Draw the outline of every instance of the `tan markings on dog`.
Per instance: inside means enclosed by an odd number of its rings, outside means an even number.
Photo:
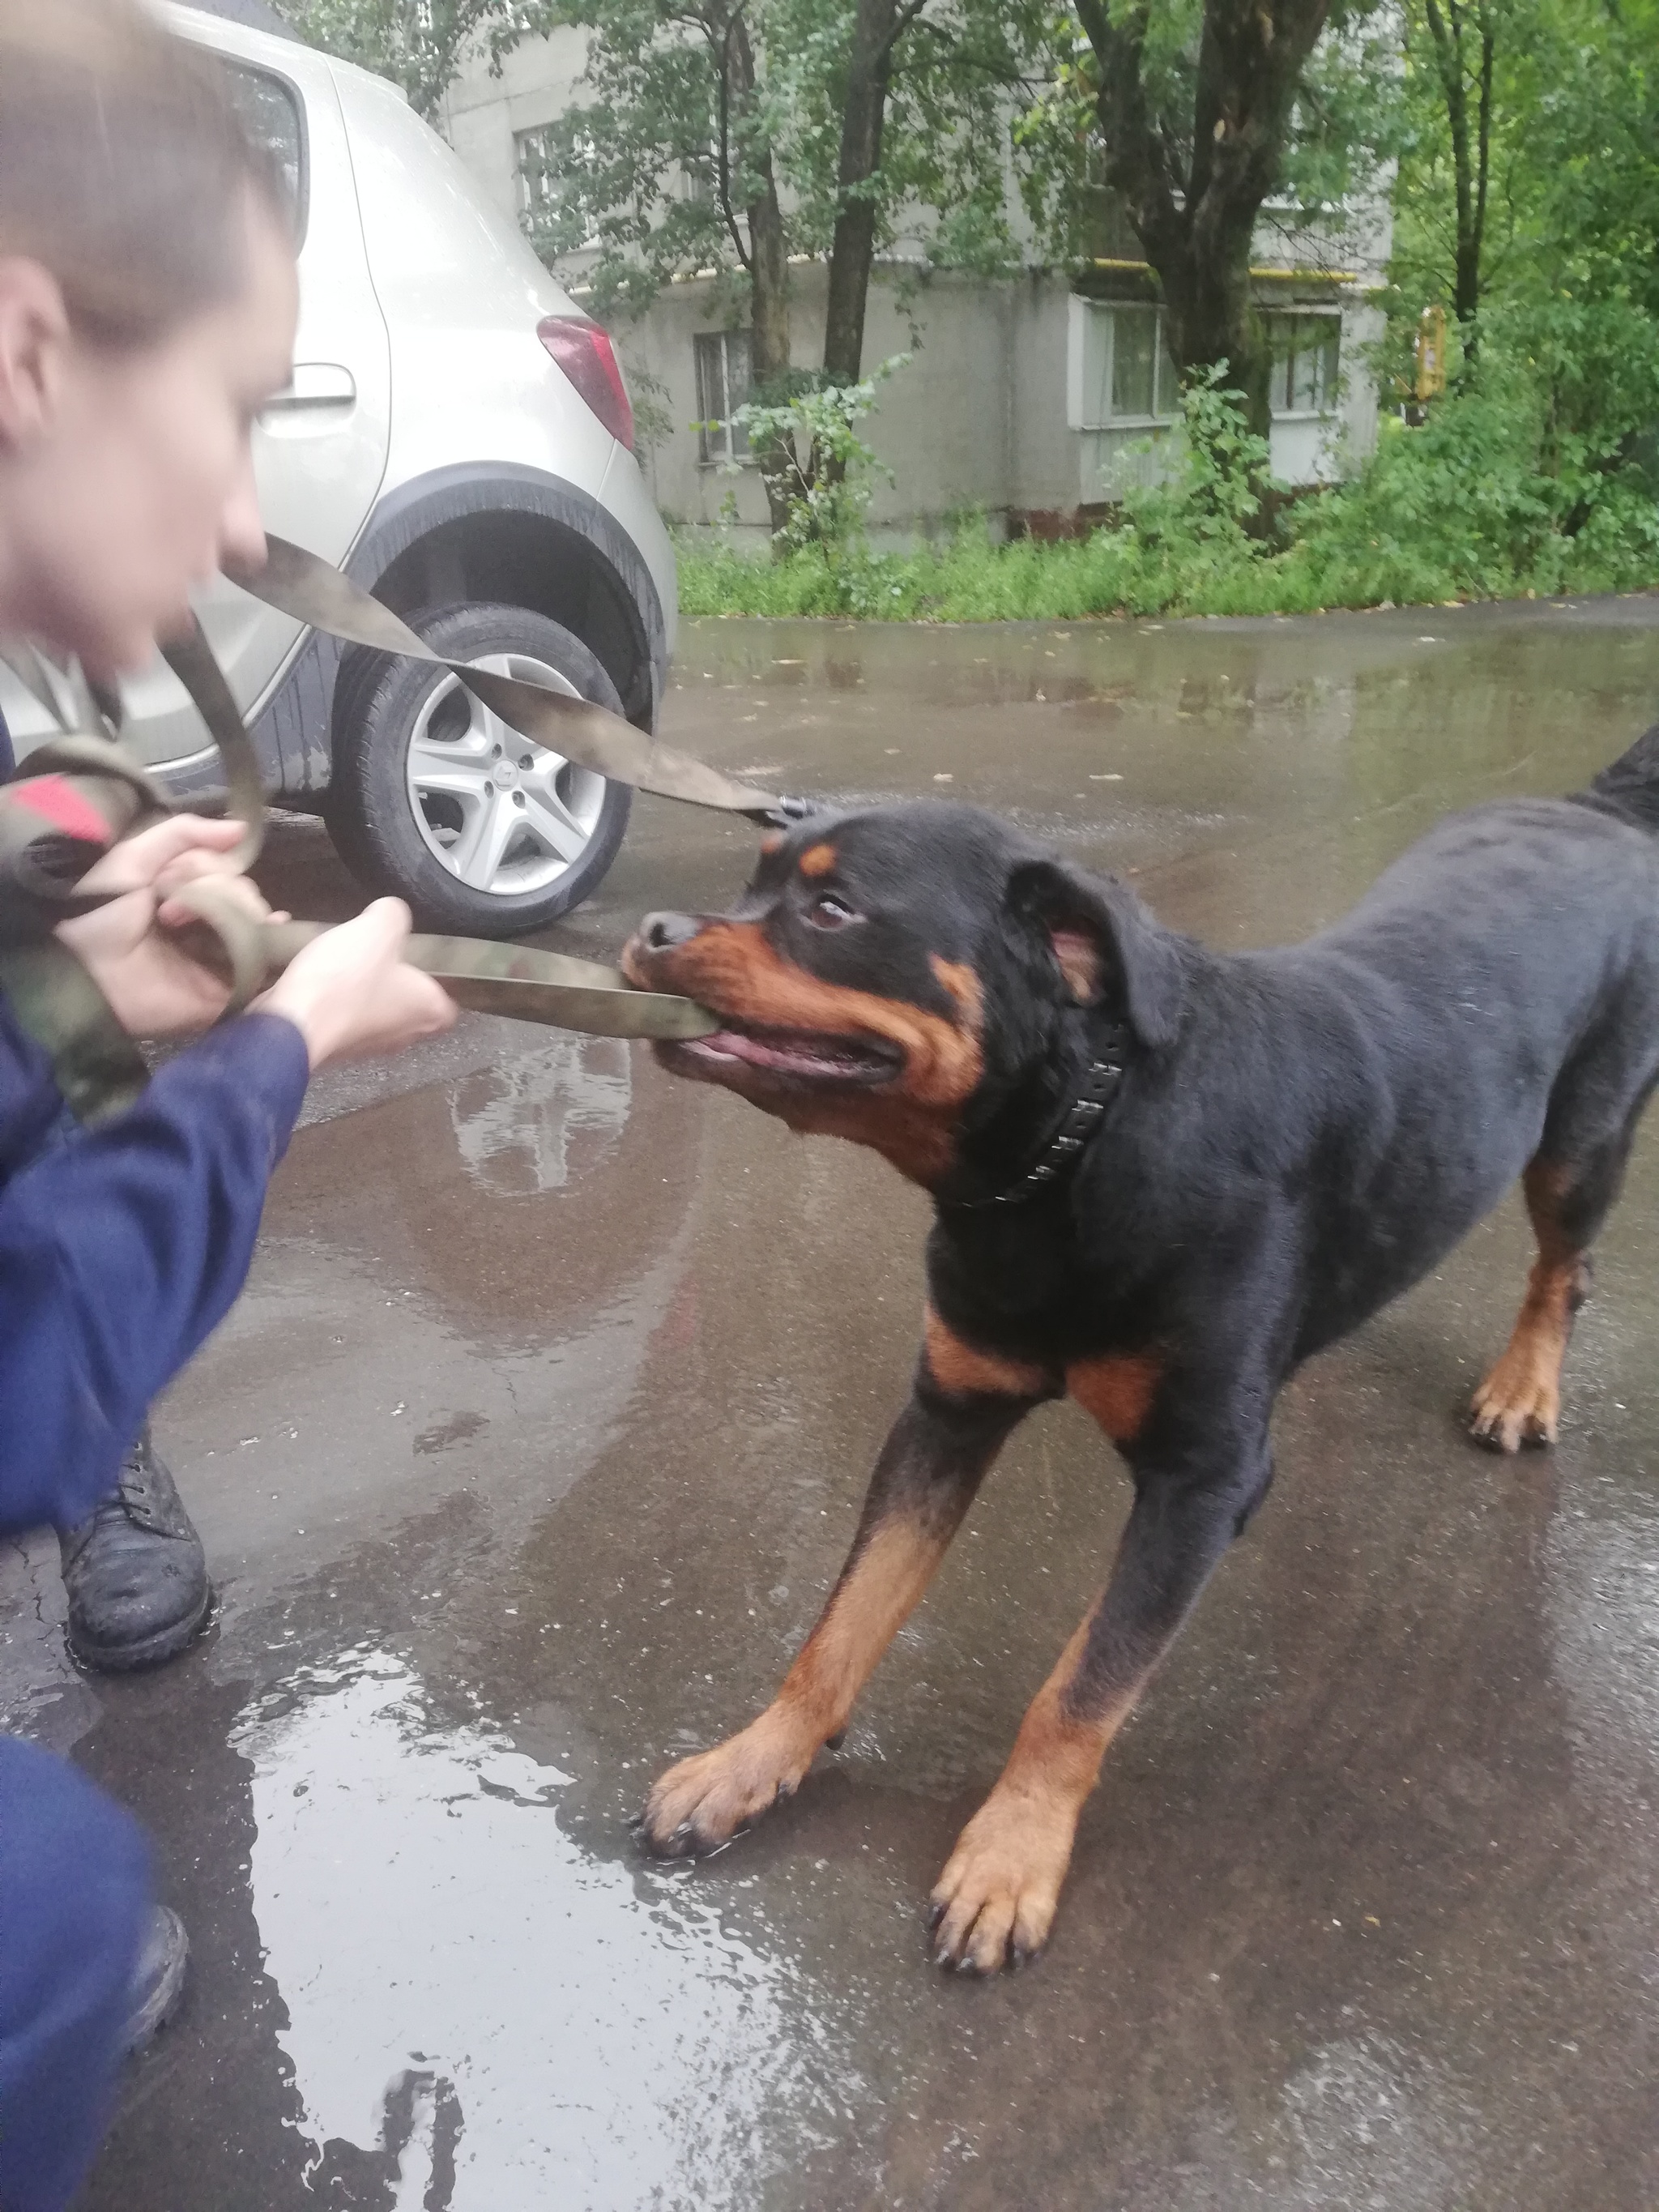
[[[954,1533],[956,1520],[934,1527],[908,1513],[880,1522],[849,1559],[823,1614],[768,1709],[739,1735],[668,1770],[653,1786],[643,1818],[647,1841],[658,1850],[670,1850],[683,1832],[694,1850],[713,1850],[798,1785],[821,1746],[843,1727],[860,1691],[896,1631],[922,1595]]]
[[[929,954],[929,965],[937,981],[957,1002],[963,1021],[976,1041],[981,1034],[983,1008],[982,990],[978,975],[969,964],[948,961],[936,952]]]
[[[929,1305],[925,1310],[925,1345],[927,1369],[939,1389],[954,1395],[991,1395],[1025,1397],[1044,1395],[1050,1379],[1036,1366],[1005,1359],[975,1349],[956,1336]]]
[[[1026,1713],[1010,1758],[989,1797],[964,1828],[932,1895],[941,1916],[934,1955],[988,1973],[1040,1950],[1048,1937],[1070,1859],[1079,1813],[1097,1780],[1105,1750],[1133,1706],[1147,1677],[1141,1675],[1101,1714],[1080,1717],[1068,1699],[1087,1645],[1090,1621],[1085,1618]]]
[[[1540,1247],[1510,1343],[1471,1401],[1471,1433],[1506,1453],[1515,1453],[1524,1443],[1553,1443],[1559,1431],[1561,1371],[1576,1314],[1589,1295],[1590,1273],[1586,1255],[1573,1249],[1559,1225],[1559,1206],[1571,1183],[1571,1170],[1557,1164],[1534,1161],[1522,1176],[1523,1187]]]
[[[623,956],[623,970],[635,983],[684,992],[714,1011],[755,1025],[794,1029],[830,1035],[878,1038],[897,1046],[903,1056],[903,1071],[893,1082],[865,1091],[780,1093],[736,1066],[718,1079],[802,1133],[836,1135],[877,1149],[910,1178],[927,1185],[939,1180],[952,1164],[954,1115],[981,1079],[980,987],[972,969],[934,957],[933,972],[961,1010],[957,1022],[914,1005],[828,982],[780,957],[757,923],[715,921],[684,945],[653,951],[632,940]]]
[[[1069,1366],[1065,1372],[1067,1391],[1097,1421],[1114,1443],[1131,1443],[1143,1428],[1163,1373],[1163,1363],[1152,1354],[1111,1354]]]
[[[837,856],[835,848],[828,842],[819,842],[806,849],[801,855],[798,863],[799,871],[802,875],[814,878],[829,874],[834,868]]]
[[[763,835],[760,842],[760,850],[763,854],[769,857],[781,849],[786,842],[786,834],[779,830],[771,830]]]

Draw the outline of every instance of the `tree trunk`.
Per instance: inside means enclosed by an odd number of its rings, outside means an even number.
[[[1196,72],[1189,167],[1183,167],[1173,136],[1155,112],[1140,69],[1150,15],[1146,0],[1115,21],[1104,0],[1079,0],[1079,14],[1099,64],[1098,117],[1106,153],[1106,181],[1121,195],[1163,290],[1170,352],[1181,372],[1226,363],[1231,384],[1243,395],[1252,428],[1265,437],[1270,427],[1271,349],[1253,303],[1249,272],[1252,238],[1261,204],[1278,183],[1300,74],[1327,19],[1327,0],[1206,0]]]
[[[885,108],[896,40],[915,10],[908,11],[902,22],[897,0],[858,0],[845,91],[838,174],[838,205],[830,257],[823,365],[828,380],[840,386],[856,382],[860,376],[867,294],[873,263],[877,221],[877,196],[866,188],[879,171]]]
[[[787,240],[770,149],[747,149],[744,168],[756,182],[746,208],[749,243],[745,258],[750,289],[750,387],[763,400],[770,398],[791,370],[791,333]],[[752,113],[756,88],[755,58],[741,11],[728,19],[725,45],[726,62],[721,102],[720,162],[722,181],[730,174],[731,115]],[[770,524],[775,538],[787,526],[796,469],[793,443],[786,439],[754,450],[768,501]]]
[[[1477,75],[1479,94],[1472,139],[1465,50],[1466,10],[1461,0],[1448,0],[1444,16],[1436,0],[1425,0],[1425,11],[1445,100],[1454,168],[1455,230],[1453,307],[1462,329],[1465,361],[1472,364],[1476,356],[1479,308],[1483,289],[1482,261],[1489,179],[1491,124],[1495,40],[1492,19],[1483,0],[1478,13],[1480,51]]]
[[[764,191],[748,209],[752,255],[750,348],[751,388],[763,399],[786,380],[792,366],[787,261],[783,222],[769,159]],[[787,526],[798,468],[793,441],[786,437],[756,453],[768,499],[770,523],[775,538]]]

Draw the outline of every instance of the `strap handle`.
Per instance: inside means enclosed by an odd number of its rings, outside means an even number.
[[[710,1034],[720,1026],[716,1018],[686,998],[634,989],[615,969],[533,948],[467,939],[414,933],[408,941],[404,957],[434,977],[462,1007],[614,1037],[687,1038]],[[220,880],[209,878],[187,884],[173,895],[173,902],[188,907],[211,940],[189,948],[229,980],[232,995],[228,1014],[239,1011],[326,927],[309,922],[267,923],[253,920]]]

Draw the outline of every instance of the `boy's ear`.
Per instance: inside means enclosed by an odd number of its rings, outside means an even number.
[[[1010,875],[1007,896],[1009,912],[1036,934],[1057,971],[1061,986],[1079,1005],[1115,1007],[1140,1042],[1154,1048],[1172,1042],[1186,996],[1186,974],[1178,939],[1161,926],[1131,890],[1113,878],[1095,878],[1062,860],[1042,859],[1018,863]]]

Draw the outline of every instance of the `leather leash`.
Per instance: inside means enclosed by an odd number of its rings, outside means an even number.
[[[64,675],[28,645],[0,647],[5,662],[64,732],[29,754],[25,772],[0,789],[0,981],[22,1026],[52,1053],[61,1090],[79,1119],[94,1122],[131,1104],[148,1079],[146,1065],[80,963],[52,934],[57,922],[106,902],[77,889],[81,875],[106,849],[173,807],[166,791],[118,743],[119,702],[73,674]],[[442,659],[392,612],[319,557],[273,537],[266,568],[233,580],[272,608],[348,642],[445,667],[517,734],[616,781],[771,825],[800,818],[805,805],[759,791],[665,745],[592,702]],[[689,1037],[711,1033],[719,1024],[690,1000],[636,990],[611,968],[508,943],[415,934],[406,954],[468,1008],[611,1036]],[[163,650],[213,737],[225,772],[228,811],[246,827],[231,860],[243,871],[257,858],[264,839],[264,784],[242,716],[204,632],[193,618],[190,632]],[[179,894],[203,926],[185,948],[230,978],[230,1013],[240,1009],[325,926],[257,923],[208,878]]]
[[[262,603],[344,641],[444,666],[517,733],[608,778],[656,794],[739,814],[765,827],[799,818],[801,805],[756,790],[667,745],[592,702],[532,684],[441,659],[392,611],[317,556],[277,537],[267,537],[268,562],[258,572],[232,571],[232,580]]]

